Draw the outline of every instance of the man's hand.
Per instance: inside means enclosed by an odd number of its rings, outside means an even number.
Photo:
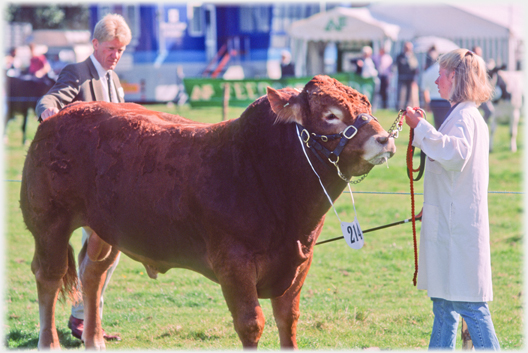
[[[58,113],[59,111],[59,109],[55,107],[49,107],[51,108],[47,108],[40,116],[42,120],[44,120]]]

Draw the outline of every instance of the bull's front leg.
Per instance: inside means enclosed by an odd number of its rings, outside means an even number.
[[[82,285],[84,308],[84,327],[82,336],[86,349],[91,349],[102,350],[106,348],[102,328],[100,310],[100,301],[102,290],[106,277],[107,271],[117,258],[119,251],[105,242],[94,232],[90,236],[86,244],[86,248],[81,252],[80,257],[79,273]]]
[[[257,347],[265,325],[265,320],[263,312],[258,300],[254,265],[245,261],[235,261],[232,257],[225,261],[220,271],[216,271],[223,293],[225,299],[233,318],[235,329],[242,343],[244,349],[253,349]]]
[[[55,323],[55,309],[60,287],[62,283],[61,280],[45,282],[39,279],[39,275],[37,272],[37,284],[39,308],[39,315],[40,329],[38,345],[38,350],[46,350],[51,349],[56,350],[60,350],[60,344]]]
[[[296,334],[298,320],[300,316],[300,312],[299,308],[301,289],[308,272],[312,260],[311,256],[308,261],[302,264],[302,267],[297,277],[292,285],[282,296],[271,299],[274,316],[279,332],[281,349],[288,348],[297,349]]]

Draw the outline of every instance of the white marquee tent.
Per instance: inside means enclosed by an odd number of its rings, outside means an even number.
[[[294,41],[292,52],[293,59],[296,65],[296,71],[297,75],[302,75],[306,74],[311,75],[323,72],[324,70],[323,54],[326,43],[331,42],[356,41],[369,41],[376,40],[381,42],[387,39],[396,40],[398,36],[399,26],[375,19],[367,8],[347,8],[337,7],[326,12],[319,13],[308,18],[294,22],[291,26],[290,31],[290,35]]]
[[[509,3],[497,5],[490,5],[485,3],[472,5],[462,4],[449,4],[433,3],[429,4],[417,3],[406,4],[386,3],[375,3],[367,6],[373,17],[390,23],[399,25],[401,29],[398,36],[399,42],[395,50],[401,49],[401,42],[424,36],[437,36],[447,38],[462,47],[471,49],[475,45],[482,47],[485,60],[492,58],[498,63],[507,64],[509,69],[514,70],[522,54],[518,52],[523,33],[522,29],[523,23],[523,8],[517,5]]]
[[[389,38],[396,41],[399,30],[399,26],[388,23],[375,19],[367,8],[349,8],[337,7],[329,11],[316,14],[308,18],[297,21],[293,23],[290,29],[290,36],[293,38],[317,41],[336,41],[359,40],[368,40]]]
[[[296,64],[296,75],[310,75],[323,68],[322,58],[326,42],[358,41],[366,40],[374,42],[374,50],[385,38],[395,42],[391,55],[398,55],[404,41],[411,41],[417,37],[430,36],[442,37],[451,40],[461,47],[470,48],[476,45],[481,46],[485,60],[492,58],[499,64],[507,64],[509,70],[515,70],[523,56],[523,7],[512,3],[498,4],[481,4],[469,5],[465,4],[419,3],[409,3],[405,4],[380,2],[361,8],[336,8],[293,23],[290,29],[293,59]]]

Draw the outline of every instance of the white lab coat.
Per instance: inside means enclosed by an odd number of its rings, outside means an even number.
[[[413,145],[423,150],[427,156],[424,181],[424,200],[420,242],[418,281],[417,288],[427,290],[428,296],[453,301],[484,302],[493,300],[491,269],[488,209],[487,198],[489,178],[489,135],[488,128],[475,103],[471,102],[461,102],[448,116],[438,131],[425,120],[420,121],[414,131]]]

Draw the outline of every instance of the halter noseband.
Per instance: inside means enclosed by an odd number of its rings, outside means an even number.
[[[342,174],[338,165],[339,160],[339,156],[347,144],[357,133],[362,126],[367,124],[373,119],[377,121],[377,119],[370,114],[360,113],[356,118],[353,124],[348,126],[340,133],[327,135],[323,134],[310,133],[306,128],[299,124],[297,124],[301,130],[300,136],[304,144],[309,148],[314,148],[313,152],[320,161],[325,163],[316,151],[318,151],[324,155],[328,160],[331,163],[337,168],[338,175],[346,182],[350,182],[350,179],[347,178]],[[338,139],[339,137],[341,139],[335,149],[332,152],[318,142],[326,142]]]

